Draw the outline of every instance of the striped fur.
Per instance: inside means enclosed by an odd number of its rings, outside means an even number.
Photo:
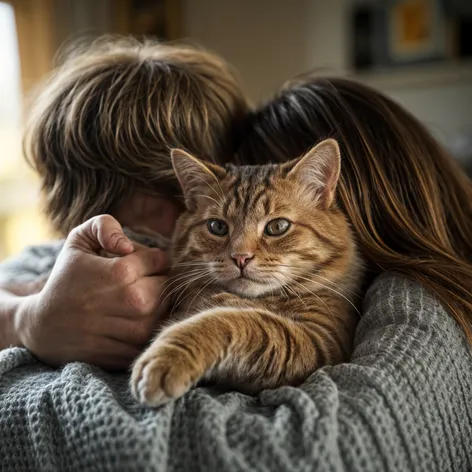
[[[356,299],[362,279],[362,267],[347,220],[333,201],[340,165],[339,149],[333,140],[326,140],[299,160],[287,164],[222,168],[201,162],[181,151],[173,152],[174,166],[183,190],[188,210],[178,221],[173,243],[173,267],[168,289],[174,305],[173,322],[162,331],[135,364],[131,381],[134,394],[143,404],[158,405],[180,396],[199,381],[211,381],[249,393],[279,386],[300,384],[315,370],[323,365],[339,363],[349,358],[353,333],[357,322]],[[264,233],[265,224],[276,218],[284,218],[292,222],[289,230],[281,236],[269,236]],[[217,236],[208,231],[207,221],[216,218],[228,223],[229,235]],[[255,256],[242,271],[232,260],[231,253],[251,253]]]

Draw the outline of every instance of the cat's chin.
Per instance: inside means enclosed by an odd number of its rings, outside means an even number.
[[[249,278],[237,278],[224,284],[226,289],[230,292],[242,297],[247,298],[256,298],[264,295],[269,292],[273,291],[273,287],[265,283],[260,282],[248,279]]]

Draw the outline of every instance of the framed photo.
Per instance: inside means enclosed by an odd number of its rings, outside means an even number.
[[[388,17],[388,52],[391,62],[398,63],[417,62],[445,57],[447,50],[447,23],[441,0],[398,0],[389,8]]]

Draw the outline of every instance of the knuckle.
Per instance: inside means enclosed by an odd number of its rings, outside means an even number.
[[[129,262],[122,259],[117,259],[112,268],[112,273],[113,277],[118,283],[122,283],[127,285],[132,283],[135,281],[136,277],[135,271],[134,271]]]
[[[99,215],[94,217],[89,221],[91,221],[91,225],[93,229],[94,234],[95,234],[101,233],[105,231],[110,227],[114,228],[113,227],[115,226],[115,222],[114,218],[110,215],[106,214],[102,215]]]
[[[77,236],[80,232],[82,227],[82,225],[81,225],[73,228],[69,233],[69,237],[73,237]]]
[[[101,214],[103,215],[98,215],[92,218],[93,223],[99,225],[99,226],[104,225],[111,223],[114,223],[115,220],[111,215],[107,214]]]
[[[160,271],[164,269],[166,267],[167,263],[166,256],[164,252],[162,250],[158,249],[153,249],[152,252],[153,252],[152,257],[153,265],[156,270],[156,271]]]
[[[125,302],[133,311],[141,313],[145,313],[148,305],[148,300],[146,296],[140,288],[131,286],[125,290]]]
[[[106,222],[106,218],[103,218],[107,215],[99,215],[91,218],[86,224],[89,224],[92,232],[94,234],[98,234]]]
[[[73,228],[68,234],[67,239],[67,241],[70,245],[73,242],[81,239],[85,232],[85,228],[83,224]]]

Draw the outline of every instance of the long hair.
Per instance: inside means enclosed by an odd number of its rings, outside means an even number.
[[[330,137],[337,139],[342,150],[342,171],[337,193],[338,202],[350,221],[372,275],[385,271],[401,274],[414,279],[435,294],[465,332],[468,340],[472,342],[472,188],[468,177],[419,121],[395,102],[367,86],[342,78],[315,78],[307,76],[287,84],[274,99],[253,113],[241,135],[238,156],[239,162],[248,164],[269,161],[283,161],[300,155],[320,140]]]
[[[71,48],[65,58],[37,93],[28,114],[24,145],[27,160],[40,176],[45,202],[45,212],[55,229],[64,234],[85,220],[99,213],[111,212],[116,205],[136,189],[168,193],[179,192],[170,159],[170,148],[182,148],[208,159],[231,153],[233,125],[247,114],[248,105],[233,69],[218,56],[196,47],[161,44],[152,40],[140,41],[128,38],[104,38],[84,46]]]

